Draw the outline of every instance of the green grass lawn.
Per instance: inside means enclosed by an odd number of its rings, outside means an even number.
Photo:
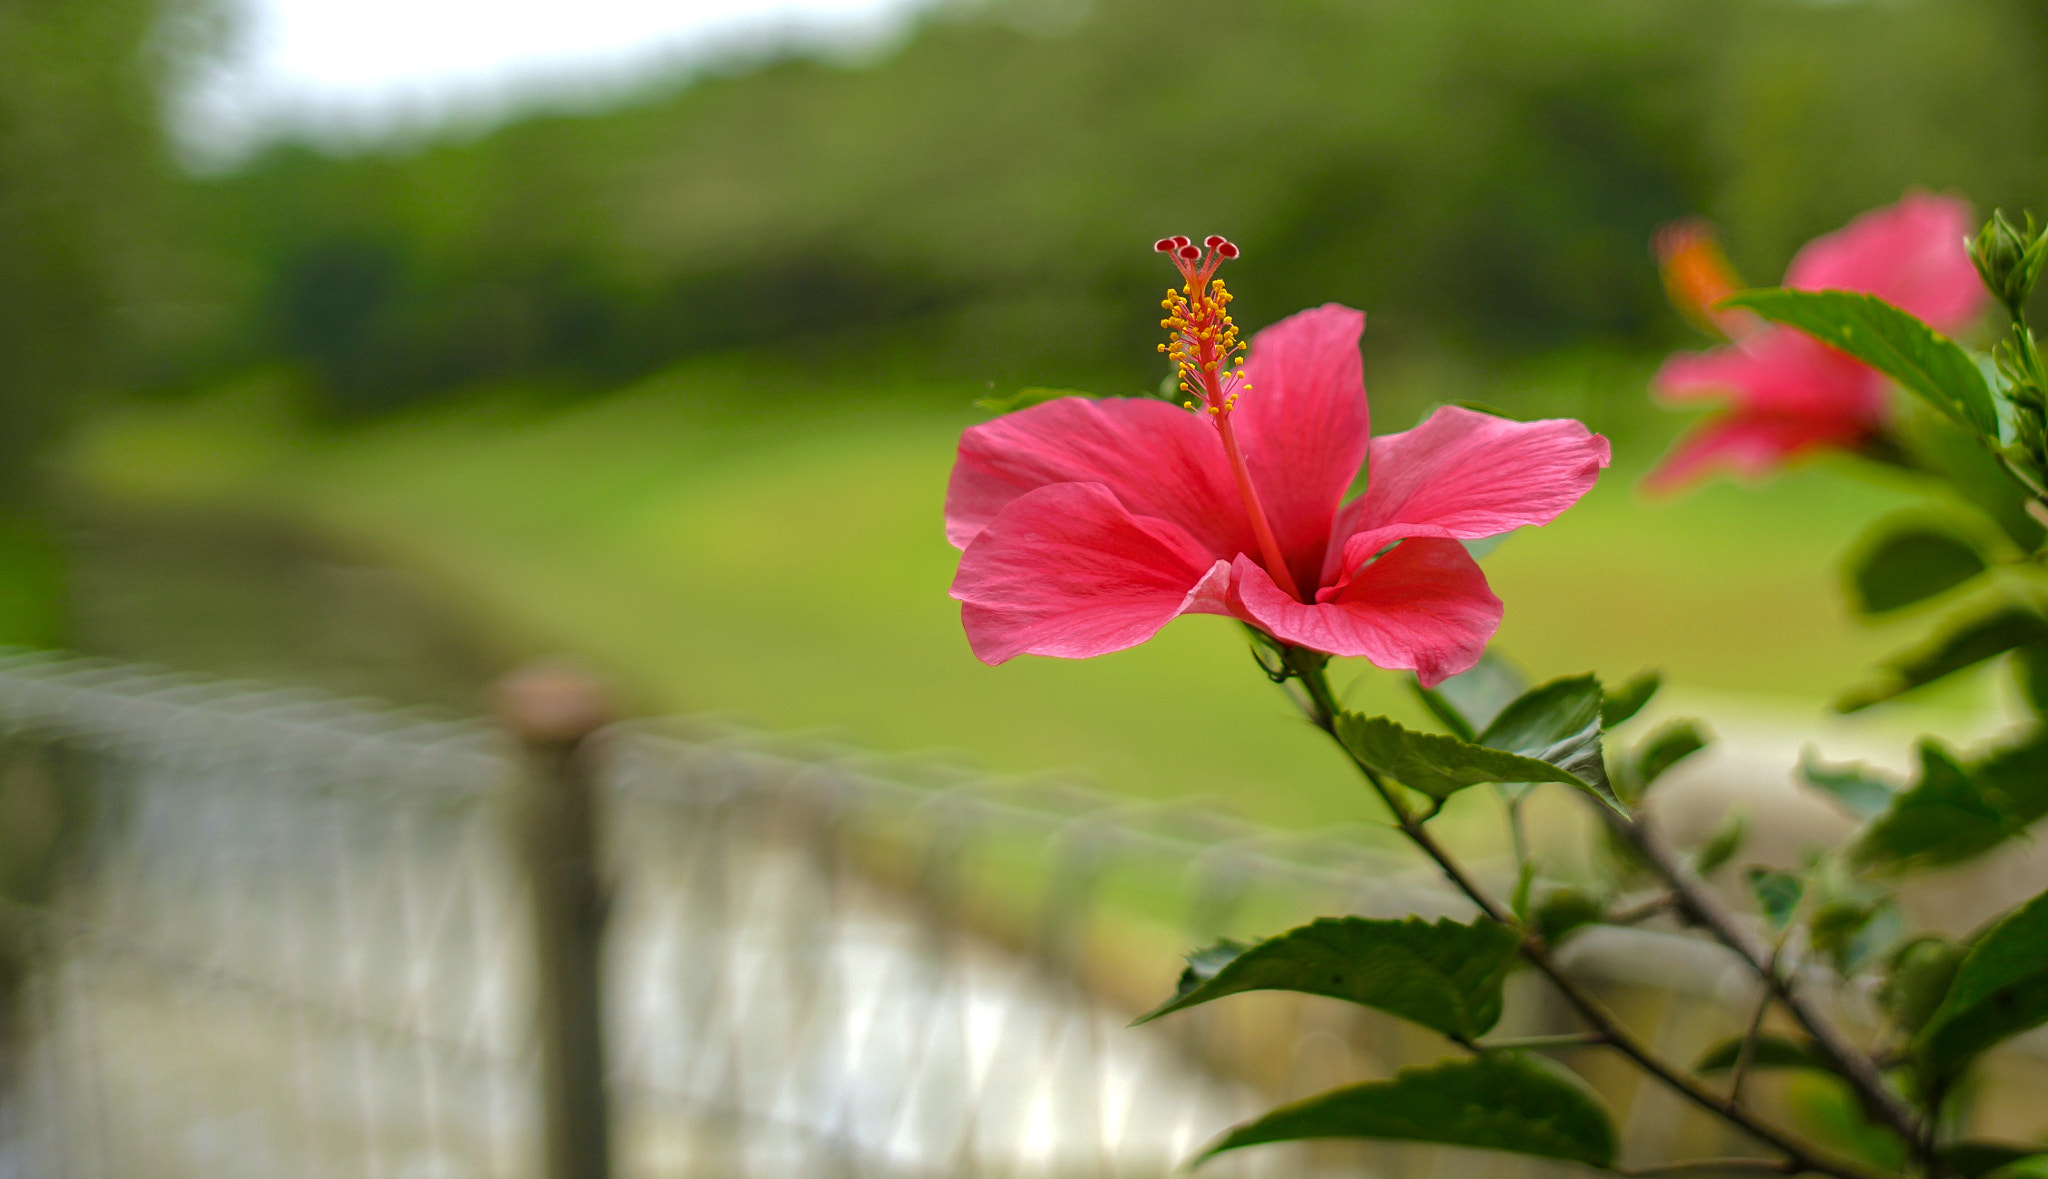
[[[876,749],[949,748],[1004,772],[1078,766],[1111,789],[1146,798],[1212,797],[1257,820],[1297,827],[1372,818],[1373,810],[1342,766],[1253,668],[1236,624],[1210,617],[1183,619],[1140,649],[1086,662],[1025,658],[992,670],[970,657],[946,590],[956,557],[941,535],[941,503],[956,433],[980,415],[929,408],[968,402],[977,392],[839,381],[826,398],[800,372],[727,363],[693,365],[603,400],[542,410],[511,396],[485,397],[334,434],[296,432],[259,383],[187,407],[133,414],[85,437],[71,466],[103,493],[280,506],[435,574],[458,588],[527,649],[571,651],[616,673],[661,711],[725,710],[775,729],[826,727]],[[1646,502],[1632,483],[1651,455],[1626,453],[1586,501],[1555,524],[1508,538],[1484,563],[1508,610],[1498,647],[1540,677],[1596,669],[1612,680],[1658,665],[1677,690],[1756,694],[1817,719],[1822,702],[1915,630],[1872,631],[1846,617],[1834,564],[1863,522],[1910,498],[1905,491],[1814,468],[1753,488],[1714,483],[1676,501]],[[1338,672],[1357,705],[1419,720],[1398,678],[1361,664]]]

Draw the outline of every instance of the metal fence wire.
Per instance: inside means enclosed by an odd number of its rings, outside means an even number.
[[[1443,1054],[1442,1042],[1338,1002],[1252,995],[1132,1030],[1127,1020],[1171,989],[1175,952],[1220,933],[1267,934],[1318,913],[1463,912],[1428,876],[1334,836],[1277,835],[1187,808],[1140,806],[1060,781],[1003,781],[700,723],[616,726],[599,735],[602,873],[609,886],[603,965],[613,1170],[621,1176],[1138,1177],[1172,1174],[1216,1131],[1270,1103]],[[0,663],[0,1176],[364,1176],[395,1179],[541,1176],[544,1092],[535,1040],[532,886],[507,827],[520,753],[500,730],[302,693],[37,653],[7,652]],[[1676,936],[1601,933],[1578,954],[1613,1002],[1681,1058],[1730,1028],[1752,993],[1713,949]],[[1418,1146],[1335,1145],[1247,1150],[1209,1163],[1204,1175],[1526,1175],[1554,1170],[1518,1159]],[[1575,1058],[1617,1107],[1631,1153],[1713,1152],[1718,1131],[1673,1104]],[[1511,994],[1512,1032],[1564,1030],[1570,1025],[1530,987]]]

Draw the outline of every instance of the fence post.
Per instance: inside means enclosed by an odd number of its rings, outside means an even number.
[[[608,898],[599,877],[597,856],[599,751],[592,737],[612,720],[605,686],[588,674],[558,666],[536,666],[510,676],[498,685],[499,712],[524,749],[525,761],[516,822],[517,849],[530,881],[535,938],[536,1000],[542,1094],[545,1110],[545,1179],[610,1179],[610,1151],[603,1040],[601,953]]]

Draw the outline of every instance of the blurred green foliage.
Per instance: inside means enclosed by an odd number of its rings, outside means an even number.
[[[1557,0],[1506,6],[1484,1],[1100,0],[1050,22],[1042,2],[942,7],[878,66],[795,58],[650,89],[611,114],[531,116],[468,138],[345,158],[279,145],[233,174],[183,185],[176,195],[185,287],[158,302],[212,308],[175,327],[160,316],[137,379],[170,387],[260,360],[303,364],[338,411],[375,411],[485,379],[604,389],[687,356],[768,345],[804,357],[933,377],[1125,391],[1153,384],[1154,295],[1168,277],[1145,247],[1159,233],[1226,231],[1248,251],[1237,270],[1241,320],[1256,325],[1326,299],[1368,308],[1372,349],[1464,355],[1468,364],[1591,342],[1640,351],[1683,341],[1662,303],[1645,244],[1657,223],[1690,212],[1717,216],[1751,278],[1773,280],[1797,243],[1917,184],[2017,207],[2047,191],[2048,17],[2034,0]]]
[[[0,646],[55,646],[64,641],[64,559],[58,540],[41,522],[23,514],[0,511]]]
[[[174,245],[163,221],[176,187],[160,130],[159,98],[178,45],[191,33],[195,15],[182,0],[0,0],[0,500],[20,497],[25,456],[59,424],[60,412],[115,379],[120,351],[133,336],[123,321],[124,309],[157,298],[181,283],[185,269],[163,257]]]
[[[132,330],[128,309],[170,297],[188,268],[168,256],[177,247],[166,223],[178,187],[160,131],[159,100],[173,63],[203,32],[202,12],[181,0],[0,0],[0,644],[54,645],[62,637],[62,556],[54,534],[41,522],[33,459],[70,417],[126,374],[142,338]]]

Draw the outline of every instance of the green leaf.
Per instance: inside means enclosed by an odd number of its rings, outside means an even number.
[[[1551,681],[1532,689],[1513,701],[1479,733],[1477,744],[1539,760],[1563,769],[1601,795],[1609,792],[1601,745],[1601,717],[1605,697],[1598,680],[1590,674]]]
[[[2048,727],[2039,727],[2017,744],[1998,749],[1971,766],[1970,773],[1982,793],[2006,817],[2008,834],[2016,833],[2048,813]]]
[[[1756,1038],[1749,1065],[1753,1069],[1797,1068],[1827,1070],[1827,1065],[1808,1043],[1774,1035],[1764,1034]],[[1694,1066],[1694,1073],[1707,1074],[1732,1070],[1740,1057],[1744,1036],[1734,1036],[1720,1042],[1706,1052]]]
[[[1556,782],[1592,789],[1568,770],[1538,759],[1459,740],[1453,736],[1411,731],[1384,717],[1369,717],[1346,713],[1338,717],[1338,735],[1349,750],[1365,764],[1432,798],[1443,799],[1469,786],[1490,782]]]
[[[1494,1053],[1480,1057],[1400,1070],[1391,1080],[1350,1086],[1286,1105],[1226,1133],[1202,1158],[1253,1144],[1319,1138],[1365,1138],[1428,1142],[1554,1158],[1605,1168],[1614,1163],[1615,1137],[1611,1119],[1601,1104],[1577,1079],[1548,1062],[1513,1053]]]
[[[1642,790],[1646,790],[1673,765],[1707,747],[1708,740],[1692,720],[1676,720],[1662,727],[1646,741],[1638,760],[1637,777]]]
[[[2033,553],[2045,539],[2043,526],[2029,515],[2025,506],[2034,497],[2003,463],[1974,437],[1942,416],[1929,413],[1902,418],[1897,427],[1909,451],[1912,464],[1935,475],[1945,487],[1972,505],[1997,524],[2023,552]]]
[[[1469,739],[1492,723],[1503,709],[1526,691],[1528,687],[1525,677],[1504,659],[1489,650],[1472,669],[1444,679],[1432,691],[1465,722],[1466,731],[1459,734]]]
[[[1602,726],[1611,729],[1634,717],[1654,696],[1661,686],[1661,676],[1659,672],[1652,670],[1640,673],[1616,691],[1605,695],[1602,707]]]
[[[1887,901],[1832,900],[1816,907],[1808,922],[1811,943],[1815,951],[1827,955],[1834,965],[1838,975],[1846,977],[1885,942],[1896,936],[1896,914]],[[1888,921],[1878,921],[1881,915],[1893,918]]]
[[[1929,935],[1916,938],[1897,949],[1890,957],[1886,978],[1877,990],[1878,1001],[1895,1024],[1908,1033],[1916,1033],[1924,1027],[1943,1001],[1967,950],[1939,937]]]
[[[1606,916],[1606,905],[1599,899],[1578,889],[1563,887],[1548,892],[1534,910],[1534,924],[1541,937],[1551,946],[1558,946],[1570,935],[1588,926],[1600,923]]]
[[[2048,649],[2036,646],[2019,648],[2015,653],[2015,672],[2023,694],[2037,717],[2048,717]]]
[[[2007,1162],[1988,1174],[1988,1179],[2048,1179],[2048,1152],[2035,1152]]]
[[[1997,410],[1982,371],[1966,350],[1910,314],[1868,294],[1838,290],[1810,291],[1776,288],[1747,291],[1723,301],[1722,306],[1747,308],[1769,320],[1797,328],[1883,372],[1964,427],[1981,436],[1996,439],[1998,432]]]
[[[1959,1179],[1983,1179],[2000,1168],[2023,1159],[2045,1157],[2041,1147],[1984,1140],[1968,1140],[1948,1144],[1937,1148],[1936,1155],[1945,1168]]]
[[[1835,704],[1838,712],[1855,712],[1938,680],[2019,647],[2048,645],[2048,622],[2032,610],[2012,607],[1962,623],[1937,639],[1892,661],[1886,680],[1853,691]]]
[[[1818,1070],[1791,1070],[1786,1077],[1781,1099],[1795,1129],[1817,1145],[1848,1159],[1859,1161],[1880,1174],[1902,1174],[1909,1154],[1900,1137],[1880,1122],[1874,1121],[1859,1094],[1840,1077]]]
[[[1210,946],[1193,951],[1185,956],[1186,965],[1177,981],[1175,1000],[1186,997],[1210,980],[1227,965],[1252,947],[1227,937]]]
[[[1800,879],[1787,873],[1761,868],[1752,868],[1745,874],[1748,886],[1761,911],[1775,928],[1782,930],[1788,925],[1803,895],[1804,887]]]
[[[1012,413],[1051,401],[1067,397],[1078,397],[1095,400],[1095,395],[1067,389],[1026,387],[1006,396],[993,395],[977,399],[973,404],[977,407],[998,415]]]
[[[1802,751],[1800,771],[1807,783],[1829,794],[1838,805],[1859,819],[1869,819],[1891,808],[1897,786],[1862,764],[1828,764],[1818,761],[1815,749],[1809,745]]]
[[[2007,1038],[2048,1022],[2048,892],[2013,910],[1974,938],[1939,1008],[1914,1038],[1914,1052],[1936,1077],[1953,1078],[1978,1054]]]
[[[1864,614],[1877,614],[1895,610],[1929,599],[1968,581],[1985,571],[1988,563],[1973,544],[1951,530],[1929,521],[1903,525],[1895,523],[1879,525],[1881,533],[1850,557],[1849,586],[1853,608]]]
[[[1917,783],[1894,797],[1889,809],[1866,828],[1854,847],[1854,858],[1861,864],[1899,871],[1952,864],[1984,852],[2015,832],[2012,825],[1993,799],[1987,796],[1968,772],[1953,756],[1931,740],[1920,744],[1921,767]]]
[[[1256,990],[1287,990],[1342,999],[1387,1012],[1456,1038],[1473,1039],[1488,1031],[1500,1017],[1503,985],[1517,954],[1520,938],[1507,926],[1482,918],[1465,925],[1444,918],[1432,924],[1417,918],[1390,920],[1347,917],[1321,919],[1225,957],[1215,949],[1198,957],[1217,966],[1204,977],[1193,957],[1176,997],[1140,1019],[1139,1023],[1225,996]]]
[[[2048,728],[2037,727],[2016,744],[1998,748],[1967,765],[1930,743],[1922,746],[1922,768],[1917,783],[1893,796],[1889,808],[1870,825],[1859,839],[1855,854],[1860,863],[1899,870],[1952,864],[1978,856],[2020,833],[2048,813]]]
[[[1694,871],[1701,876],[1709,875],[1730,861],[1740,849],[1748,833],[1747,816],[1737,811],[1727,815],[1702,844],[1694,856]]]

